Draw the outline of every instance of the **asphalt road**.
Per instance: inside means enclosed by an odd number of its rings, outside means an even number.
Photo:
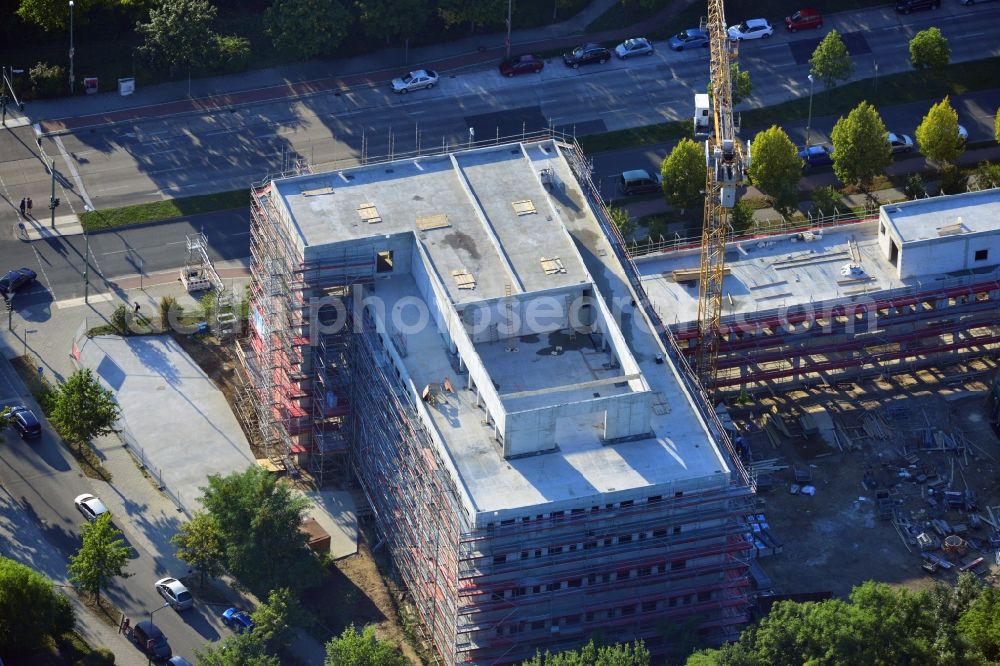
[[[27,530],[18,531],[16,542],[5,545],[9,555],[50,577],[57,583],[66,584],[65,567],[69,556],[75,553],[80,543],[80,530],[86,519],[74,507],[74,497],[84,493],[102,494],[95,491],[89,479],[82,475],[45,420],[41,440],[25,443],[12,431],[5,432],[0,451],[0,483],[9,501],[4,506],[28,518],[41,527],[39,532],[40,544],[33,541]],[[116,578],[105,595],[134,621],[149,618],[149,611],[155,611],[154,622],[165,634],[175,654],[193,658],[194,649],[221,638],[225,629],[220,630],[217,609],[199,604],[181,614],[168,607],[156,612],[164,603],[152,584],[166,575],[183,575],[187,571],[168,571],[165,563],[144,550],[129,534],[131,521],[141,518],[141,507],[123,497],[130,516],[114,515],[115,522],[135,551],[127,567],[130,578]],[[40,417],[41,411],[32,401],[7,360],[0,358],[0,404],[28,404]]]
[[[90,268],[88,275],[91,295],[116,290],[115,280],[123,277],[153,274],[183,266],[187,259],[186,238],[188,234],[203,232],[208,240],[212,262],[227,262],[246,259],[249,255],[249,210],[235,210],[218,212],[135,227],[89,234]],[[84,297],[84,262],[88,239],[79,235],[30,242],[0,241],[0,267],[30,267],[39,275],[38,283],[15,295],[14,306],[28,322],[44,323],[51,315],[51,307],[57,307],[57,302]]]
[[[293,100],[260,104],[199,116],[180,116],[84,129],[42,141],[64,178],[60,188],[73,210],[82,210],[84,204],[104,208],[171,197],[240,188],[305,161],[319,170],[357,161],[362,156],[399,155],[420,149],[468,143],[471,126],[478,141],[553,126],[580,134],[690,117],[695,93],[705,91],[709,72],[705,49],[676,53],[662,47],[652,56],[571,70],[552,58],[541,74],[504,79],[491,67],[445,75],[436,89],[396,96],[385,86],[369,86]],[[1000,54],[1000,44],[984,26],[1000,20],[1000,6],[989,3],[966,9],[957,2],[948,2],[938,11],[899,16],[889,6],[828,16],[824,31],[790,34],[779,26],[772,38],[740,45],[740,66],[752,73],[755,104],[770,104],[807,93],[808,56],[826,29],[836,26],[852,47],[857,78],[888,74],[909,69],[907,42],[916,31],[937,25],[950,41],[953,63]],[[23,181],[19,188],[47,196],[49,183],[40,160],[29,155],[17,170],[17,161],[0,162],[0,183]]]

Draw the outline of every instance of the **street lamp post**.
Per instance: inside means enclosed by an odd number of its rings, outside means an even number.
[[[808,148],[810,144],[811,132],[811,126],[812,108],[813,98],[814,76],[809,73],[808,78],[810,84],[809,103],[805,145]]]
[[[74,91],[74,58],[75,54],[74,43],[73,16],[74,0],[69,0],[70,16],[70,40],[69,59],[70,63],[69,72],[69,80],[70,94],[72,95]]]
[[[155,609],[149,611],[148,614],[151,627],[154,626],[153,621],[153,615],[157,612],[166,608],[171,605],[168,603],[164,603],[163,605]],[[148,653],[150,652],[146,649],[147,657],[147,666],[151,666],[151,659],[152,655]],[[141,647],[146,648],[145,645]]]

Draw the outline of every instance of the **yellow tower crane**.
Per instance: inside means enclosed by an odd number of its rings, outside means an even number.
[[[713,126],[705,143],[707,169],[699,283],[697,373],[704,388],[711,394],[714,388],[720,333],[726,243],[731,227],[730,217],[735,202],[736,190],[742,181],[744,165],[740,146],[736,139],[737,128],[734,122],[730,65],[737,55],[737,42],[731,42],[727,36],[723,0],[708,0],[707,30],[710,42],[710,81],[713,116]]]

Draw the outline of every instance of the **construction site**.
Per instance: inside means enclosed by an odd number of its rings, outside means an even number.
[[[714,372],[714,395],[725,404],[759,494],[753,556],[769,558],[753,565],[754,588],[785,593],[823,592],[841,595],[870,577],[918,588],[969,571],[993,580],[998,572],[1000,541],[1000,488],[996,480],[1000,449],[997,445],[998,403],[996,351],[1000,338],[1000,189],[883,205],[876,216],[811,221],[768,235],[727,240]],[[681,357],[696,362],[702,338],[698,315],[703,245],[693,238],[632,258],[654,309]]]
[[[578,647],[598,632],[608,640],[644,639],[654,655],[670,652],[669,625],[694,627],[706,643],[733,639],[748,621],[753,485],[720,421],[684,364],[657,329],[635,271],[613,230],[576,145],[550,137],[271,180],[253,191],[252,290],[249,337],[238,345],[256,408],[254,417],[261,441],[318,483],[357,483],[369,503],[377,541],[372,548],[389,556],[393,575],[406,590],[442,663],[517,663],[542,650]]]

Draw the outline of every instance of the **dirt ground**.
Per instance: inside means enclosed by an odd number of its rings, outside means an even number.
[[[984,559],[971,570],[995,584],[999,570],[995,548],[989,544],[991,514],[1000,532],[1000,442],[985,418],[986,382],[996,373],[996,365],[986,361],[941,370],[931,369],[890,379],[804,390],[762,399],[733,413],[735,420],[746,425],[756,470],[773,481],[771,490],[760,495],[768,531],[782,543],[782,552],[758,559],[778,593],[828,592],[845,597],[854,586],[871,579],[916,589],[928,587],[936,580],[955,580],[960,566]],[[973,491],[976,507],[949,507],[944,497],[930,490]],[[955,529],[963,533],[965,552],[945,552],[941,541]],[[924,571],[924,552],[953,564],[951,570]],[[791,494],[792,485],[815,487],[815,495]],[[935,542],[921,550],[916,535],[932,534]]]
[[[412,664],[420,664],[421,660],[405,635],[397,606],[403,596],[397,591],[390,590],[367,546],[362,539],[357,554],[334,562],[328,584],[311,592],[305,602],[320,618],[321,623],[333,634],[339,635],[346,626],[353,623],[359,628],[374,623],[378,636],[396,644]],[[220,343],[216,338],[207,336],[199,338],[176,334],[174,338],[221,390],[235,415],[240,420],[237,404],[240,376],[237,371],[239,361],[235,349],[235,342]],[[255,439],[248,436],[255,458],[267,458],[266,453]]]

